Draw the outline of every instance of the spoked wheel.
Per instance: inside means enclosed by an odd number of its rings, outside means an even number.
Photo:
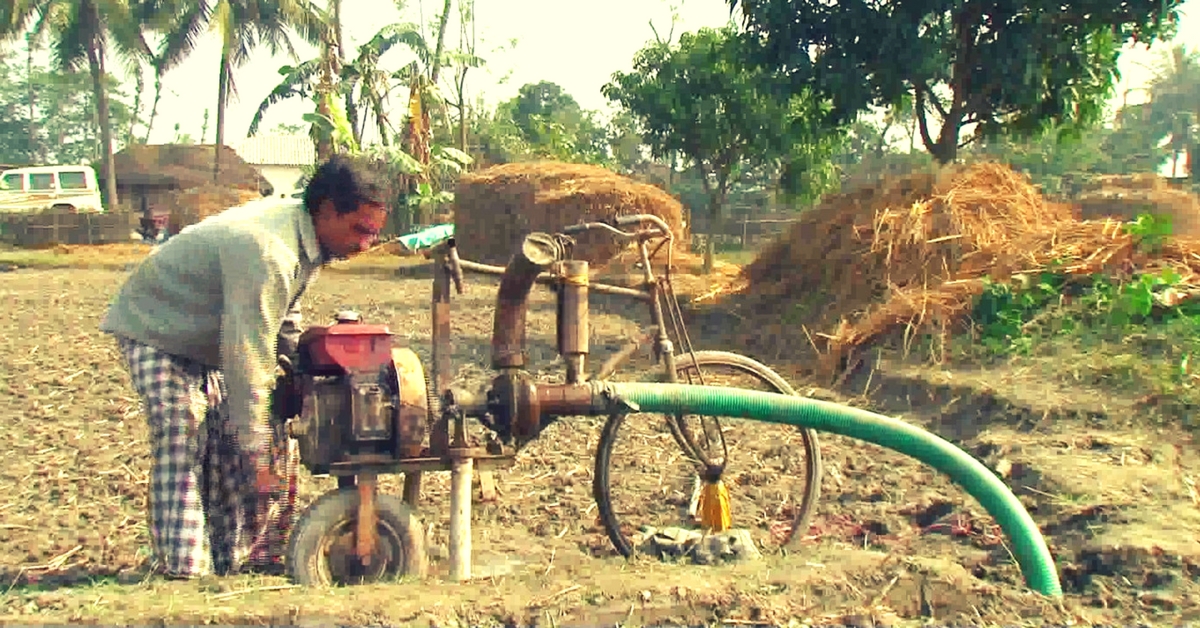
[[[818,439],[812,430],[746,419],[630,414],[611,416],[603,429],[596,456],[593,491],[602,524],[617,551],[630,558],[642,547],[642,534],[651,528],[659,532],[667,528],[700,529],[695,511],[701,476],[707,469],[702,460],[715,464],[728,491],[733,528],[746,530],[764,555],[791,546],[806,533],[819,496],[821,465]],[[703,351],[677,356],[678,382],[699,385],[698,372],[706,385],[797,395],[785,379],[765,365],[739,354],[715,351]]]
[[[377,517],[377,541],[370,561],[365,566],[355,552],[359,497],[356,488],[341,488],[321,496],[300,517],[289,541],[286,558],[289,574],[297,584],[314,586],[355,585],[387,580],[407,575],[420,576],[424,574],[426,563],[423,532],[411,509],[395,496],[378,493],[375,498]]]

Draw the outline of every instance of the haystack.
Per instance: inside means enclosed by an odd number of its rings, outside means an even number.
[[[689,238],[680,202],[657,187],[634,181],[597,166],[551,162],[502,164],[461,177],[456,193],[454,212],[457,244],[464,258],[497,265],[507,263],[525,236],[534,231],[553,232],[575,223],[637,213],[647,213],[659,216],[669,225],[681,243]],[[593,232],[577,236],[574,257],[597,267],[605,264],[625,248],[625,243],[610,234]]]
[[[217,181],[213,179],[214,145],[192,145],[164,144],[160,145],[130,145],[113,156],[118,186],[137,185],[165,185],[181,190],[216,185],[223,188],[249,190],[269,195],[271,186],[256,168],[245,161],[229,146],[221,146],[221,168]]]
[[[813,336],[824,338],[826,359],[839,359],[846,351],[900,328],[912,332],[930,328],[946,333],[953,324],[962,322],[988,279],[1002,281],[1018,273],[1037,272],[1056,260],[1062,273],[1092,274],[1130,261],[1133,249],[1131,239],[1116,221],[1079,222],[1069,206],[1047,202],[1027,180],[1003,165],[985,163],[964,167],[952,167],[937,173],[920,173],[828,198],[744,270],[749,292],[791,308],[798,303],[810,309],[805,321],[816,326]],[[807,330],[787,330],[796,336]]]
[[[229,209],[261,198],[260,194],[252,190],[220,187],[209,184],[204,186],[173,192],[167,195],[165,206],[159,210],[169,214],[167,223],[170,234],[178,233],[182,228]]]

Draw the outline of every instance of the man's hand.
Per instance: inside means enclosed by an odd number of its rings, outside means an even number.
[[[271,467],[264,465],[258,467],[258,489],[259,495],[269,495],[280,489],[280,478],[276,474],[271,472]]]
[[[281,478],[273,472],[269,464],[255,460],[256,474],[256,484],[259,495],[268,495],[278,491],[281,487]]]

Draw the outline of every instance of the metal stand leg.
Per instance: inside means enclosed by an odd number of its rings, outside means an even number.
[[[411,508],[415,511],[418,507],[420,498],[421,472],[407,472],[404,477],[404,483],[402,497],[403,501]]]
[[[473,461],[470,457],[454,460],[451,475],[449,554],[451,578],[460,582],[470,580],[471,576],[471,508],[473,469]]]

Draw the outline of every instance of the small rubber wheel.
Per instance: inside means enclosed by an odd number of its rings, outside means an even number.
[[[324,494],[308,507],[300,517],[289,539],[286,560],[289,575],[295,583],[306,586],[329,586],[363,584],[407,576],[424,576],[427,563],[422,527],[410,508],[396,496],[379,493],[375,499],[378,520],[376,549],[367,565],[363,565],[355,553],[357,514],[359,500],[356,488],[343,488]]]

